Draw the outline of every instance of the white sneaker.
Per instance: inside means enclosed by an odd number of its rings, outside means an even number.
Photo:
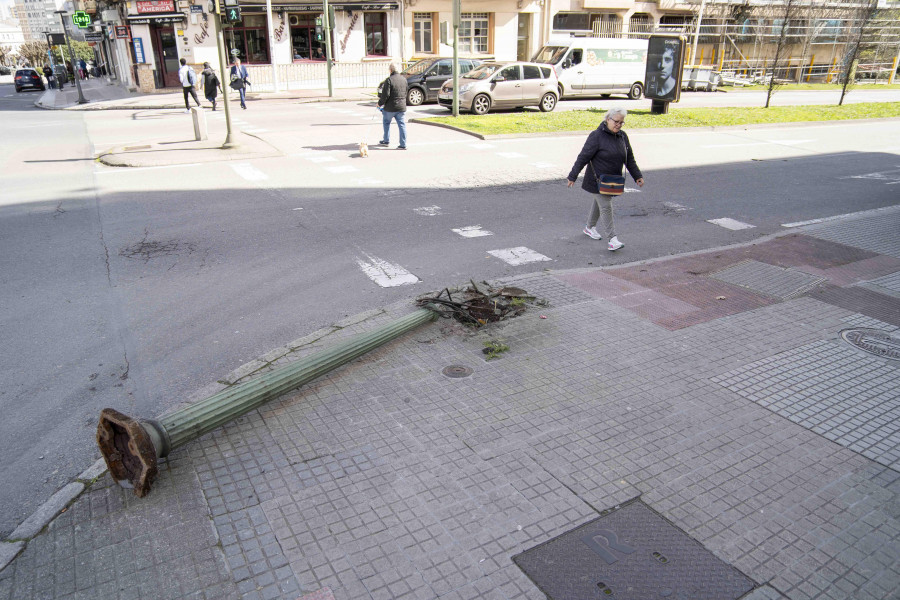
[[[583,233],[588,236],[595,240],[599,240],[603,238],[597,231],[595,226],[588,228],[586,225],[583,229]]]
[[[623,247],[625,245],[620,242],[616,235],[609,240],[608,247],[608,251],[615,251]]]
[[[191,111],[189,109],[185,109],[183,112],[186,114],[190,114]]]

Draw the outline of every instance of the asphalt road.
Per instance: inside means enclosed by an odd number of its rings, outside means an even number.
[[[281,149],[283,157],[240,162],[220,162],[141,169],[107,168],[91,160],[95,153],[114,146],[191,139],[190,118],[176,111],[44,112],[0,88],[4,134],[0,143],[4,191],[0,203],[0,298],[3,334],[0,440],[0,532],[5,536],[51,494],[98,458],[93,437],[99,410],[107,405],[136,416],[154,417],[249,360],[348,315],[472,279],[490,279],[542,269],[564,269],[622,263],[756,239],[784,229],[782,224],[896,205],[900,199],[900,121],[699,131],[633,131],[630,136],[648,185],[617,200],[617,226],[626,248],[614,254],[580,232],[591,200],[581,189],[567,189],[564,180],[584,136],[484,141],[444,129],[412,124],[407,152],[390,148],[371,147],[368,160],[357,157],[357,142],[381,137],[373,106],[362,103],[253,102],[235,114],[236,125]],[[211,137],[223,135],[221,112],[209,113]],[[735,231],[708,221],[725,217],[748,227]],[[515,265],[503,260],[530,256],[523,248],[540,255],[541,260]]]

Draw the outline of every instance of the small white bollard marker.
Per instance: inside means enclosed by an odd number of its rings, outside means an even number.
[[[208,130],[205,112],[201,107],[196,106],[191,108],[191,113],[194,131],[195,140],[199,141],[208,139]]]

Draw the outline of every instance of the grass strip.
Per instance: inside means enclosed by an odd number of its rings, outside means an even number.
[[[651,114],[650,109],[628,111],[626,126],[628,129],[727,126],[769,123],[784,123],[900,117],[900,102],[850,104],[842,106],[830,105],[791,106],[766,108],[758,107],[735,107],[670,109],[668,114],[661,115]],[[538,133],[594,130],[600,123],[607,109],[588,109],[545,113],[530,110],[482,115],[462,114],[458,117],[434,117],[421,120],[445,124],[483,135]]]

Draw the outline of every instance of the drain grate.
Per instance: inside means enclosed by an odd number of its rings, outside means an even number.
[[[752,580],[721,560],[638,499],[538,546],[513,557],[514,561],[551,600],[579,600],[607,598],[617,600],[645,600],[653,598],[689,598],[693,600],[730,600],[739,598],[755,587]]]
[[[813,289],[828,280],[826,278],[815,276],[796,270],[783,268],[753,260],[745,260],[708,276],[714,279],[749,289],[756,292],[783,300],[788,300],[801,295]]]
[[[470,376],[473,372],[472,368],[461,365],[451,365],[442,369],[442,374],[448,377],[453,378],[462,378]]]

